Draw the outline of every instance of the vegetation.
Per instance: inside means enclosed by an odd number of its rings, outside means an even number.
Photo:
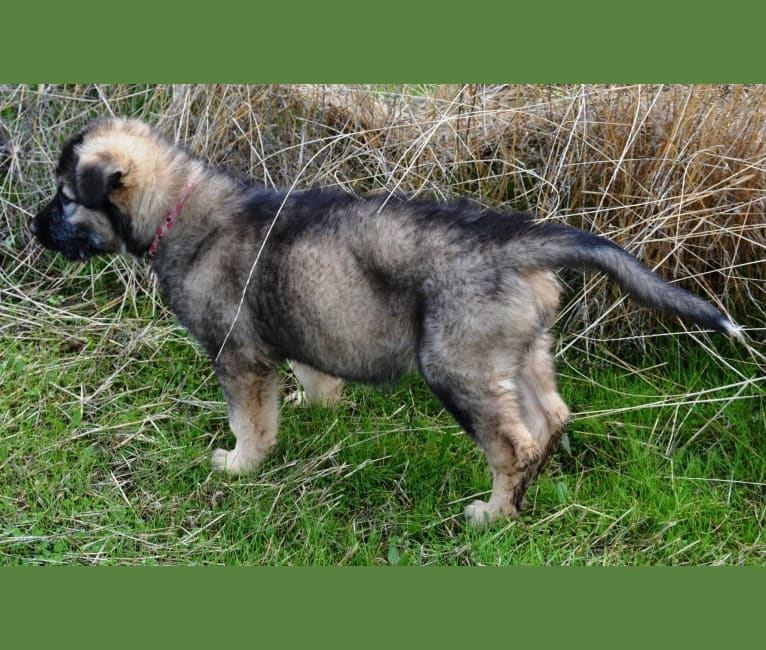
[[[301,86],[0,86],[0,562],[4,564],[762,564],[766,555],[764,529],[766,482],[763,331],[766,170],[766,87],[437,86],[373,87]],[[215,164],[229,165],[274,186],[338,185],[352,192],[393,191],[441,200],[464,197],[481,205],[524,210],[606,234],[670,278],[710,299],[748,328],[745,344],[693,331],[643,310],[598,276],[567,272],[565,304],[557,326],[561,392],[575,414],[566,438],[547,470],[531,487],[529,507],[519,519],[481,532],[466,528],[462,507],[491,487],[485,460],[416,376],[381,389],[352,385],[339,409],[283,408],[279,446],[258,474],[232,480],[209,471],[210,449],[230,442],[224,402],[208,361],[168,311],[145,261],[115,258],[73,265],[37,247],[24,226],[53,190],[53,168],[63,139],[92,117],[111,113],[146,118]],[[295,388],[292,376],[284,370],[285,394]]]

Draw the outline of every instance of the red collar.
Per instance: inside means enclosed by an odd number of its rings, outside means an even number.
[[[178,216],[193,185],[190,181],[186,186],[182,197],[172,210],[168,210],[165,214],[162,222],[157,229],[152,242],[148,250],[148,254],[151,258],[156,252],[161,239],[173,226]]]

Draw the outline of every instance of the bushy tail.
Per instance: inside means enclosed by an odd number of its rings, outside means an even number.
[[[609,240],[591,233],[560,224],[545,223],[536,225],[529,231],[530,237],[521,243],[526,247],[523,257],[528,260],[538,260],[541,267],[553,268],[560,267],[573,268],[584,266],[597,269],[616,281],[633,297],[644,304],[668,314],[680,316],[685,322],[721,332],[733,337],[742,338],[741,328],[734,324],[708,302],[686,290],[668,283],[626,251]]]

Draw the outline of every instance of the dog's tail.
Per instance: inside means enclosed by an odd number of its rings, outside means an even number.
[[[536,259],[549,268],[563,267],[574,268],[584,266],[597,269],[613,279],[639,302],[668,314],[679,316],[685,322],[724,333],[733,337],[742,338],[742,329],[733,323],[711,304],[690,292],[667,282],[640,262],[631,254],[607,239],[588,232],[560,224],[543,223],[532,227],[530,234],[535,233],[529,239],[523,238],[522,245],[528,246],[522,257],[529,260]]]

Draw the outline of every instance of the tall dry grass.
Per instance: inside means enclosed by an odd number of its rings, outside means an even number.
[[[564,221],[609,236],[666,276],[708,298],[743,322],[757,343],[764,323],[766,235],[764,211],[766,197],[765,86],[307,86],[116,86],[0,86],[0,176],[0,232],[3,285],[19,285],[40,255],[23,226],[51,192],[53,168],[62,140],[94,115],[131,115],[146,119],[212,162],[237,168],[271,186],[294,187],[335,185],[354,192],[398,192],[443,200],[466,196],[481,205],[534,211],[540,218]],[[647,314],[626,301],[600,277],[564,276],[574,287],[561,319],[562,331],[579,332],[578,339],[636,336],[644,329]]]

